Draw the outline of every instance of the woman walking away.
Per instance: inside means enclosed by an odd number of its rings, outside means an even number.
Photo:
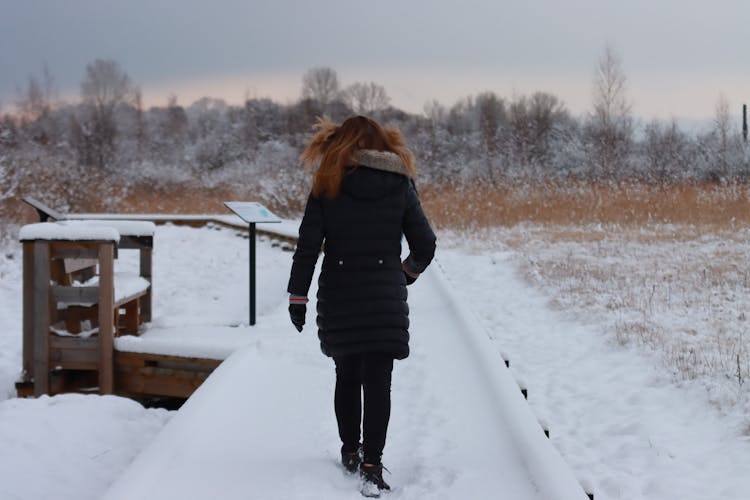
[[[301,225],[289,283],[291,321],[300,332],[305,322],[307,296],[319,252],[324,245],[324,255],[317,296],[317,326],[322,352],[334,360],[336,371],[334,403],[340,438],[342,466],[351,474],[359,470],[363,495],[378,497],[381,491],[391,489],[383,478],[382,457],[390,414],[390,391],[393,360],[406,358],[409,353],[409,324],[406,285],[414,282],[433,259],[436,238],[422,209],[414,183],[414,160],[398,130],[382,126],[365,116],[355,116],[338,125],[322,119],[316,125],[317,132],[301,156],[308,165],[319,162]],[[410,253],[402,263],[400,256],[402,234],[406,238]],[[362,420],[362,442],[360,446],[360,424]],[[362,391],[364,395],[364,416],[361,401]]]

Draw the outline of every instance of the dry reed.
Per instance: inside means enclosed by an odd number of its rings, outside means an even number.
[[[426,187],[422,190],[423,203],[432,220],[441,228],[474,228],[508,226],[530,222],[548,224],[613,224],[638,225],[653,223],[717,225],[750,224],[750,186],[740,183],[726,185],[707,183],[681,183],[659,184],[640,182],[605,183],[582,181],[570,181],[562,184],[544,183],[495,186],[480,184],[470,186]]]

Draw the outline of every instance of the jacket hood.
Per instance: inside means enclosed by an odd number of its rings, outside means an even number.
[[[397,154],[385,151],[367,150],[358,150],[352,156],[353,166],[349,169],[342,182],[342,191],[355,198],[362,199],[379,199],[401,188],[405,180],[410,178],[408,171],[402,160]]]
[[[378,170],[395,173],[408,177],[411,177],[401,157],[394,153],[387,151],[382,151],[365,149],[355,151],[352,156],[352,160],[353,164],[366,166]]]

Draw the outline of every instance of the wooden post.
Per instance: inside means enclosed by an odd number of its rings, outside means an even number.
[[[100,242],[99,247],[99,318],[99,387],[100,394],[113,394],[113,383],[114,371],[113,367],[114,311],[114,242]]]
[[[136,299],[129,302],[122,307],[125,309],[125,318],[124,333],[131,335],[138,335],[140,321],[139,314],[139,299]]]
[[[152,248],[142,247],[139,249],[140,255],[140,276],[145,278],[150,284],[149,290],[144,296],[139,299],[141,312],[140,313],[143,322],[150,322],[152,317],[152,304],[153,290],[152,267]]]
[[[256,223],[250,223],[249,226],[249,325],[254,326],[256,322],[256,251]]]
[[[33,379],[34,363],[34,320],[35,316],[34,311],[34,242],[23,241],[23,347],[22,382],[29,382]]]
[[[37,240],[33,242],[33,304],[32,308],[34,317],[32,320],[33,324],[34,374],[34,396],[40,396],[49,392],[49,340],[50,320],[49,316],[50,300],[50,271],[49,242]]]

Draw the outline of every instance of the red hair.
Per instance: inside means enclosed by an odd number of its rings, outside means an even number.
[[[338,195],[345,167],[352,165],[352,155],[355,151],[366,149],[391,152],[398,155],[402,160],[408,173],[413,176],[415,170],[414,157],[408,149],[401,133],[397,128],[383,126],[371,119],[363,116],[355,116],[347,119],[340,126],[324,118],[319,118],[313,128],[317,130],[302,154],[301,159],[308,165],[320,160],[320,165],[314,175],[312,193],[316,197],[323,195],[330,199]]]

